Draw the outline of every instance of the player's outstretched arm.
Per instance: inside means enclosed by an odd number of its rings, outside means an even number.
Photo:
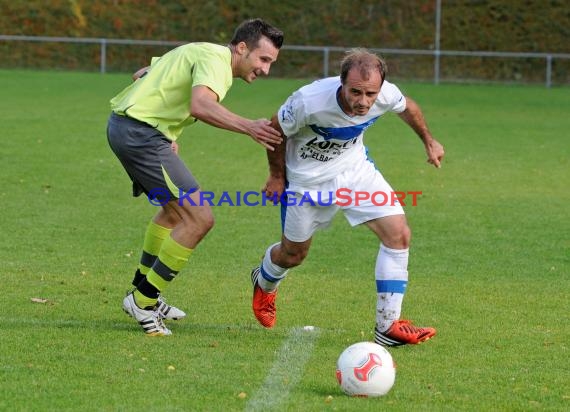
[[[285,189],[286,173],[285,163],[286,141],[286,136],[284,135],[276,115],[274,115],[271,120],[271,126],[277,130],[283,137],[283,141],[274,147],[274,150],[268,150],[267,154],[269,169],[269,175],[263,191],[265,191],[268,198],[276,197],[280,197],[283,193]]]
[[[248,135],[255,141],[269,150],[274,150],[274,146],[280,144],[282,140],[280,133],[271,126],[271,122],[266,119],[251,120],[240,116],[230,111],[219,103],[217,94],[205,86],[195,86],[192,90],[192,98],[190,106],[190,112],[192,116],[200,120],[213,126],[240,133]]]
[[[399,114],[400,118],[412,128],[420,138],[424,144],[429,163],[434,165],[435,167],[440,168],[445,153],[442,145],[431,135],[422,112],[419,106],[415,101],[408,97],[406,97],[406,110]]]

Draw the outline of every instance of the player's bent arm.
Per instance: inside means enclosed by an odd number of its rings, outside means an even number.
[[[269,120],[265,119],[251,120],[240,116],[232,112],[223,106],[218,102],[218,96],[209,88],[205,86],[195,86],[192,90],[192,97],[190,107],[190,112],[193,117],[213,126],[231,131],[248,135],[256,141],[268,149],[273,150],[273,146],[282,142],[280,133],[271,126]]]
[[[428,162],[439,168],[444,155],[444,150],[442,145],[434,138],[429,130],[423,114],[419,106],[415,101],[408,97],[406,97],[406,109],[401,113],[399,113],[400,118],[412,128],[420,138],[424,144],[428,158]]]
[[[277,179],[285,179],[285,162],[286,142],[286,138],[278,121],[277,114],[272,117],[271,122],[271,127],[278,131],[283,138],[282,142],[279,144],[274,146],[274,150],[270,151],[270,150],[267,151],[267,155],[269,167],[270,176],[271,176]]]
[[[147,72],[150,67],[151,66],[146,66],[136,71],[132,76],[132,80],[135,81],[140,78],[144,76]]]
[[[403,112],[399,113],[400,118],[410,126],[422,140],[425,143],[433,138],[429,130],[426,122],[422,112],[419,106],[415,101],[410,98],[406,96],[406,108]]]
[[[271,120],[271,126],[281,133],[283,140],[280,144],[274,146],[274,150],[267,150],[267,154],[269,169],[269,176],[264,189],[268,197],[272,197],[276,194],[279,198],[283,193],[285,189],[286,173],[285,163],[286,143],[286,138],[278,121],[277,115],[274,115]]]

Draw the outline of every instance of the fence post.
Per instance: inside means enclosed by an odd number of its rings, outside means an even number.
[[[434,67],[434,85],[438,85],[440,81],[440,50],[435,50],[434,53],[435,58]]]
[[[552,54],[551,56],[550,54],[546,56],[546,87],[549,88],[551,87],[552,73]]]
[[[100,46],[101,44],[100,51],[100,73],[102,74],[106,73],[106,49],[107,41],[105,38],[101,38],[103,39],[100,39]]]
[[[441,15],[441,0],[436,0],[436,28],[435,37],[434,70],[434,84],[439,84],[440,76],[440,49]]]

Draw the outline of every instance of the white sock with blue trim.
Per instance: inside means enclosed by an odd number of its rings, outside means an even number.
[[[258,283],[261,288],[266,292],[271,292],[277,289],[280,281],[284,279],[288,271],[288,269],[280,267],[272,262],[271,257],[271,250],[276,246],[280,245],[280,242],[272,245],[267,249],[260,268],[260,275],[258,279]]]
[[[409,249],[390,249],[381,244],[377,259],[375,273],[378,298],[377,302],[376,317],[377,327],[380,332],[386,332],[394,321],[399,319],[401,312],[401,308],[408,281],[408,273],[407,269],[408,263]]]

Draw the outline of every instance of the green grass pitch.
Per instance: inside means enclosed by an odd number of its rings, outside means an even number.
[[[413,233],[410,263],[410,282],[404,305],[403,316],[438,329],[438,336],[423,345],[390,350],[398,366],[395,386],[387,396],[375,399],[348,398],[341,393],[335,379],[336,358],[348,344],[372,339],[375,302],[374,266],[378,243],[366,228],[353,228],[339,215],[329,230],[318,233],[305,264],[291,272],[278,297],[278,324],[274,330],[263,330],[252,317],[249,273],[267,246],[281,234],[277,207],[215,207],[216,226],[196,250],[188,266],[165,293],[168,300],[188,312],[188,319],[170,324],[174,335],[168,338],[148,338],[120,308],[138,259],[144,228],[156,209],[143,198],[132,199],[128,178],[107,145],[105,131],[109,99],[131,80],[126,75],[17,71],[0,71],[2,142],[0,146],[1,177],[0,295],[4,312],[0,318],[0,410],[165,411],[378,411],[481,411],[570,410],[569,315],[570,275],[570,103],[568,89],[536,87],[400,84],[402,90],[421,104],[434,135],[446,146],[446,157],[441,171],[427,164],[420,140],[394,115],[388,115],[367,131],[366,142],[374,161],[397,191],[421,191],[417,205],[405,208]],[[249,138],[201,124],[188,128],[180,141],[180,153],[205,190],[216,192],[258,191],[265,181],[267,169],[264,151]],[[248,117],[269,117],[302,81],[269,79],[249,85],[237,80],[224,104]],[[306,324],[318,329],[309,337],[298,330]]]

